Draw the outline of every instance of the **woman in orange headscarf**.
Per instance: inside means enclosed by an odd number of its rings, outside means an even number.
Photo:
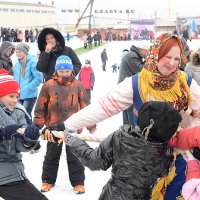
[[[127,78],[121,83],[117,87],[114,91],[109,93],[100,99],[97,103],[93,103],[72,116],[65,121],[65,127],[72,130],[77,130],[89,124],[95,124],[124,110],[131,106],[134,101],[136,110],[134,112],[137,116],[137,111],[140,107],[142,103],[154,100],[169,102],[179,111],[189,118],[192,117],[200,120],[200,87],[192,77],[184,72],[179,70],[184,54],[181,42],[178,37],[165,33],[158,37],[148,52],[145,65],[141,72],[131,77]],[[154,190],[152,199],[178,200],[182,198],[180,193],[185,180],[185,175],[186,163],[182,156],[175,153],[174,154],[174,160],[175,164],[171,166],[171,169],[168,176],[160,180]],[[191,114],[184,114],[188,108],[191,110]],[[189,123],[184,125],[185,127],[190,125],[188,120],[184,120]]]

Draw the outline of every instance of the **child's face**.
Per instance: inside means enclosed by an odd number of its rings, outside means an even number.
[[[58,70],[57,72],[58,76],[63,77],[67,77],[71,76],[72,72],[71,70]]]
[[[90,64],[85,64],[85,67],[88,67],[86,68],[90,67]]]
[[[11,48],[9,48],[6,52],[6,56],[9,57],[13,54],[12,53],[13,49]]]
[[[6,105],[9,110],[9,111],[13,111],[15,106],[18,101],[19,95],[16,93],[13,93],[0,97],[0,101],[4,104]]]
[[[21,60],[22,59],[27,55],[25,53],[18,50],[16,50],[16,54],[17,58]]]

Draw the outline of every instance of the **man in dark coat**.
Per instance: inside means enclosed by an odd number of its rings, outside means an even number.
[[[102,67],[103,71],[106,71],[106,63],[108,59],[106,49],[103,49],[103,51],[101,53]]]
[[[50,79],[51,79],[53,74],[55,71],[55,67],[56,59],[61,55],[65,55],[71,58],[74,68],[74,73],[76,76],[79,72],[81,68],[81,63],[75,52],[70,47],[66,46],[65,47],[65,42],[64,38],[61,33],[57,30],[53,28],[44,28],[40,33],[38,37],[38,47],[41,53],[36,67],[37,69],[38,70],[44,74],[45,82]]]
[[[146,41],[142,41],[137,44],[137,47],[133,45],[131,47],[129,52],[127,53],[122,57],[119,69],[119,75],[118,84],[123,81],[126,77],[130,77],[135,74],[141,71],[142,68],[145,60],[146,50],[148,50],[150,46],[150,43]],[[123,124],[129,124],[134,125],[134,119],[133,110],[134,106],[132,105],[131,107],[126,110],[123,111]]]
[[[101,39],[101,35],[100,32],[97,32],[97,36],[98,46],[100,46],[102,38]]]

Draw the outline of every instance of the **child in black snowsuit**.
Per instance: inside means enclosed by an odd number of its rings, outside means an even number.
[[[72,152],[78,156],[83,164],[93,170],[106,170],[112,166],[112,175],[109,181],[104,187],[99,199],[100,200],[147,200],[151,199],[153,189],[160,178],[168,175],[169,169],[172,165],[173,155],[173,150],[167,145],[167,141],[174,135],[182,118],[179,112],[171,105],[165,102],[152,101],[143,104],[139,110],[138,121],[139,127],[134,128],[132,125],[126,125],[122,126],[116,131],[105,139],[97,148],[93,149],[85,142],[71,135],[67,129],[64,133],[66,144],[70,146]]]
[[[117,74],[117,64],[116,63],[111,66],[113,70],[112,69],[112,73],[116,72]]]

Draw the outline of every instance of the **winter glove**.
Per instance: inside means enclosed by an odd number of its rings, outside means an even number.
[[[67,129],[64,131],[64,138],[66,145],[70,146],[74,143],[73,142],[77,140],[77,138],[70,134],[72,133],[70,133],[71,131]]]
[[[33,142],[37,141],[38,137],[39,139],[40,134],[40,130],[38,125],[31,124],[33,125],[28,125],[25,129],[24,134],[22,135],[25,141],[29,142]]]
[[[0,141],[4,140],[2,139],[9,140],[10,140],[14,138],[14,137],[17,138],[21,137],[21,136],[18,132],[17,134],[17,129],[21,128],[23,125],[13,124],[14,125],[9,125],[3,128],[2,126],[0,129]]]
[[[52,142],[60,144],[63,140],[64,139],[61,139],[55,136],[52,132],[53,131],[64,131],[65,129],[64,123],[60,123],[58,124],[44,128],[42,131],[42,138],[45,140],[49,140],[47,141]]]
[[[95,125],[86,126],[87,129],[91,134],[95,132],[96,130],[96,125],[97,127],[96,123]]]

